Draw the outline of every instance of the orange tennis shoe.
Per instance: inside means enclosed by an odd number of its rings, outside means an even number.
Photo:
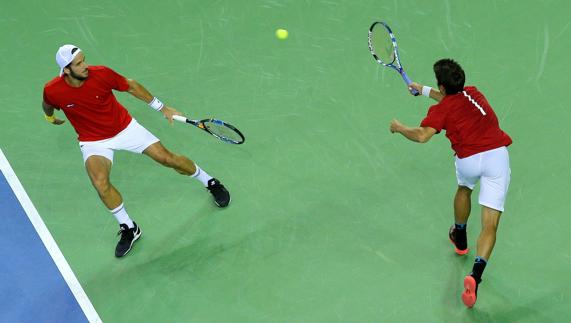
[[[455,252],[459,255],[465,255],[470,251],[467,247],[467,240],[466,231],[464,230],[456,230],[454,226],[454,225],[450,228],[449,233],[449,238],[451,242],[454,246]]]
[[[464,290],[461,297],[463,302],[468,308],[472,308],[476,302],[477,298],[477,296],[478,284],[473,276],[469,275],[467,275],[464,280]]]

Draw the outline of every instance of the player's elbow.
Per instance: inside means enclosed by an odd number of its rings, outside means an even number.
[[[129,93],[133,93],[137,89],[138,85],[137,81],[136,81],[132,79],[127,79],[127,83],[129,84],[129,88],[128,91]]]
[[[428,142],[435,133],[436,131],[433,129],[429,127],[420,127],[419,129],[418,127],[417,138],[417,142],[421,143],[425,143]]]
[[[417,138],[417,142],[420,143],[425,143],[429,141],[431,137],[431,136],[428,135],[423,133],[424,134],[420,134]]]

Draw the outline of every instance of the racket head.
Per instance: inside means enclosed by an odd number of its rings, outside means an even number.
[[[398,57],[397,44],[393,32],[385,22],[379,21],[374,23],[369,27],[368,40],[368,47],[375,60],[382,65],[399,69],[401,68]]]
[[[221,120],[215,119],[204,119],[200,121],[198,126],[212,135],[221,140],[227,143],[234,144],[243,144],[245,140],[244,136],[236,127]]]

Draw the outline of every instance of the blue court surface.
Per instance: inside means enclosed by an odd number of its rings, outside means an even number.
[[[0,322],[97,322],[101,321],[53,239],[30,200],[1,150],[0,151],[0,214],[2,221],[0,228]]]

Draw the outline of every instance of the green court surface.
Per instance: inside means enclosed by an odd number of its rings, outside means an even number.
[[[571,253],[567,249],[571,224],[568,204],[571,157],[568,152],[569,99],[571,4],[567,1],[313,1],[254,0],[250,1],[38,1],[3,1],[0,13],[0,63],[2,67],[0,145],[104,322],[563,322],[571,319]],[[43,84],[59,73],[54,58],[58,46],[70,42],[82,48],[90,65],[106,65],[146,86],[157,97],[192,118],[218,117],[238,126],[248,138],[242,147],[223,144],[199,130],[178,124],[170,126],[161,116],[124,92],[115,94],[137,120],[160,138],[166,147],[194,160],[206,171],[222,180],[233,195],[228,209],[218,210],[201,184],[154,163],[145,156],[117,152],[111,180],[122,193],[129,214],[141,227],[144,234],[127,258],[115,259],[117,222],[100,201],[85,172],[75,134],[69,123],[59,127],[44,122],[41,106]],[[471,250],[467,257],[456,257],[446,235],[452,221],[452,199],[456,189],[453,154],[443,133],[422,146],[388,131],[390,119],[397,118],[408,125],[418,125],[432,102],[423,97],[410,97],[399,75],[374,63],[366,44],[367,30],[372,20],[386,20],[395,31],[403,64],[412,80],[435,86],[431,65],[441,57],[457,58],[467,72],[467,84],[477,85],[494,107],[503,129],[515,140],[510,149],[512,180],[495,250],[484,275],[476,307],[467,310],[460,300],[463,277],[471,270],[480,220],[476,192],[468,231]],[[291,36],[282,42],[273,35],[277,28],[287,28]]]

